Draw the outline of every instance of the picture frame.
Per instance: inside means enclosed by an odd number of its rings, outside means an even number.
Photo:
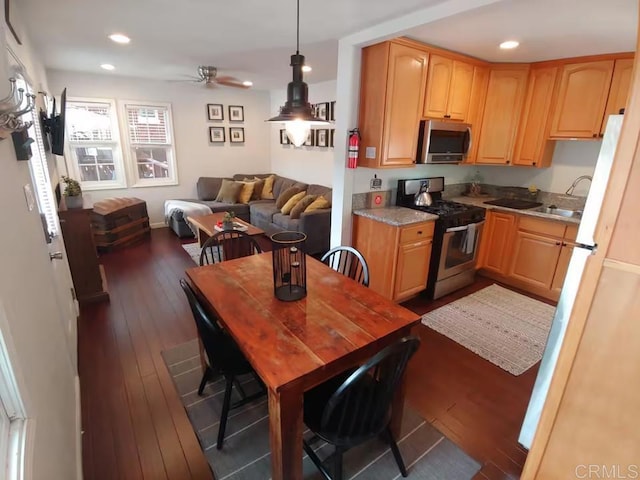
[[[329,141],[329,145],[332,149],[334,146],[334,141],[335,133],[335,129],[330,129]]]
[[[316,135],[315,142],[315,146],[320,147],[329,147],[330,139],[330,133],[329,129],[318,129],[314,131]]]
[[[224,113],[223,104],[207,104],[207,117],[209,121],[220,121],[224,120]]]
[[[280,129],[280,144],[283,145],[289,145],[292,143],[291,142],[287,134],[285,129]]]
[[[306,140],[303,144],[303,146],[311,146],[311,147],[315,146],[315,130],[310,130]]]
[[[229,127],[229,131],[230,143],[244,143],[245,141],[245,137],[244,128],[242,127]]]
[[[229,114],[229,121],[232,122],[244,122],[244,108],[243,106],[235,105],[230,105],[228,106]]]
[[[225,128],[223,127],[209,127],[209,142],[212,143],[225,143],[226,139],[225,136]]]
[[[319,103],[315,105],[316,117],[320,118],[320,119],[328,121],[330,117],[328,116],[330,115],[329,110],[329,104],[330,103],[327,102],[323,103]]]
[[[335,122],[336,117],[335,116],[336,101],[332,101],[331,103],[330,101],[330,109],[329,107],[330,112],[330,116],[329,120],[333,122]]]

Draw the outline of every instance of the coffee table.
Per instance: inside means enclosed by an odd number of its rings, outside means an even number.
[[[218,222],[222,222],[225,212],[220,212],[202,216],[187,217],[187,221],[196,227],[199,246],[202,247],[208,238],[219,232],[214,228]],[[261,229],[250,224],[236,217],[233,222],[239,223],[247,227],[247,230],[243,233],[254,236],[264,235],[265,232]]]

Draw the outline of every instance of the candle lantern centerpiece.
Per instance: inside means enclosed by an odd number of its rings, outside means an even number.
[[[305,297],[307,293],[306,284],[306,259],[304,251],[304,244],[307,237],[304,233],[292,231],[284,231],[271,235],[272,244],[274,291],[276,298],[283,301],[293,301],[301,299]]]

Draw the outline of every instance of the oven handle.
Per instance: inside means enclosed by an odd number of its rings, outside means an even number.
[[[469,225],[469,224],[466,225],[457,227],[453,227],[447,228],[445,232],[448,233],[453,232],[464,231],[468,229]],[[485,223],[484,219],[483,221],[475,223],[476,227],[477,227],[484,224]]]

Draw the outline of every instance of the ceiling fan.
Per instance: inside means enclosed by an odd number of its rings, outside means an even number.
[[[204,82],[204,85],[208,88],[214,88],[218,85],[228,86],[230,87],[248,89],[253,83],[246,81],[243,82],[234,77],[228,76],[218,76],[217,68],[213,66],[199,66],[197,70],[198,76],[193,78],[193,80],[185,80],[200,83]]]

